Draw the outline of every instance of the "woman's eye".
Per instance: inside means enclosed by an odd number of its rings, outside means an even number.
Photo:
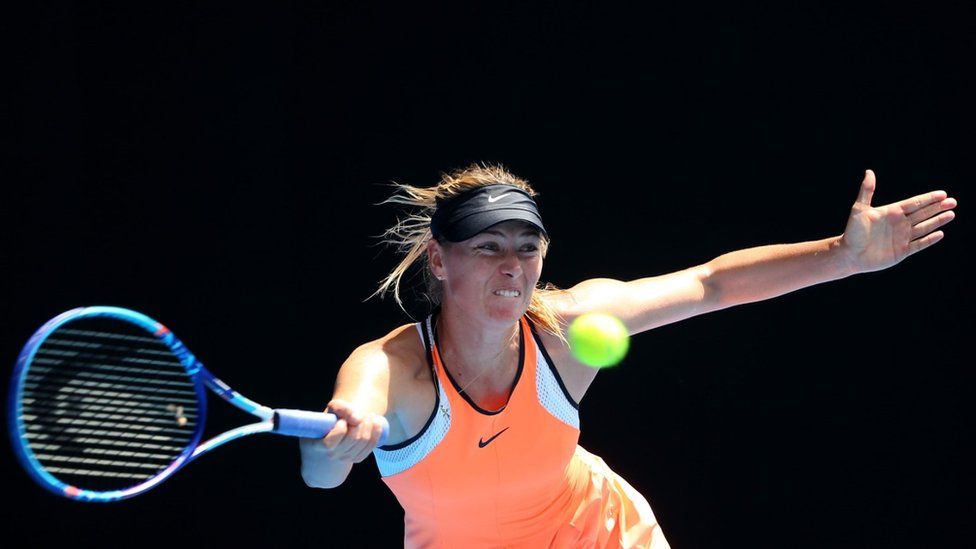
[[[482,250],[495,251],[499,250],[497,244],[493,243],[484,243],[482,244],[477,246],[477,249]]]

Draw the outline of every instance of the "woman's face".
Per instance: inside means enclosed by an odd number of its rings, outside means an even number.
[[[528,308],[533,290],[541,275],[542,264],[541,237],[537,229],[522,221],[507,221],[494,226],[465,241],[443,245],[434,241],[430,250],[431,267],[435,276],[442,278],[443,290],[442,302],[450,302],[452,307],[502,323],[509,323],[521,317]]]

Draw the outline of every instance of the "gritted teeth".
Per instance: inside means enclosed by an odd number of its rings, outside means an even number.
[[[518,290],[494,290],[493,293],[498,296],[505,297],[519,297],[522,293]]]

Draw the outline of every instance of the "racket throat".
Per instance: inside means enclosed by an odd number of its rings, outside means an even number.
[[[272,408],[261,405],[245,397],[211,374],[205,368],[201,368],[200,373],[206,386],[226,401],[238,408],[259,418],[265,421],[270,421],[274,419],[275,412]]]

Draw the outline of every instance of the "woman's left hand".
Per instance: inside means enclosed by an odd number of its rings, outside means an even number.
[[[947,197],[946,191],[933,191],[883,206],[873,207],[871,203],[876,184],[875,175],[872,170],[867,170],[857,199],[852,208],[841,242],[847,252],[853,273],[875,271],[891,267],[910,255],[927,248],[943,238],[944,232],[936,230],[954,219],[955,215],[951,210],[957,205],[956,199]]]

